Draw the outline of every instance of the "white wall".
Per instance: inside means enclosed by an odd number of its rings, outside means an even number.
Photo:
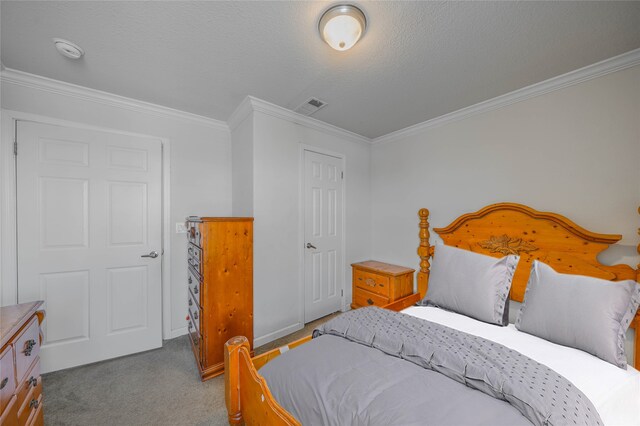
[[[308,145],[343,154],[346,160],[346,206],[345,301],[351,301],[350,263],[372,258],[417,268],[417,210],[423,206],[431,209],[431,226],[444,226],[461,214],[495,202],[512,201],[563,214],[592,231],[623,234],[622,246],[603,256],[604,260],[636,264],[637,229],[640,218],[636,212],[640,197],[640,66],[620,71],[475,116],[428,129],[390,143],[371,145],[335,131],[323,131],[323,126],[306,126],[304,121],[255,109],[232,129],[233,145],[227,128],[181,118],[161,116],[25,86],[2,83],[2,108],[20,111],[112,129],[150,135],[168,139],[171,145],[171,225],[184,220],[185,215],[246,215],[255,216],[254,267],[254,334],[259,345],[302,327],[303,317],[300,253],[300,144]],[[185,310],[186,241],[183,235],[171,234],[171,327],[173,336],[182,333]]]
[[[50,91],[2,82],[2,109],[13,110],[100,127],[160,137],[170,140],[171,156],[170,160],[171,178],[171,274],[171,329],[165,337],[175,336],[186,332],[184,319],[187,311],[186,276],[186,238],[184,234],[175,234],[175,222],[184,222],[184,218],[189,215],[224,216],[231,214],[231,160],[230,137],[225,125],[209,125],[203,121],[156,114],[92,101],[90,97],[72,97]],[[16,284],[2,282],[3,287]]]
[[[326,132],[260,111],[254,111],[252,115],[253,133],[253,214],[255,218],[254,227],[254,333],[256,346],[263,344],[299,329],[304,325],[303,287],[301,257],[300,213],[301,143],[343,155],[345,159],[345,188],[346,210],[345,226],[346,246],[344,269],[345,302],[348,306],[351,300],[350,263],[370,259],[370,145],[366,142],[359,142],[332,132]],[[236,143],[247,146],[246,140],[241,137],[249,132],[238,128],[250,121],[251,117],[232,131],[234,160],[234,168],[238,167],[236,152],[244,152],[244,147],[236,147]],[[244,185],[233,184],[234,214],[240,214],[245,203],[236,203],[236,197],[246,195],[237,193]]]
[[[254,163],[253,156],[253,134],[254,130],[253,121],[253,113],[251,112],[244,120],[233,129],[231,133],[232,147],[232,212],[234,216],[241,216],[251,217],[254,215],[253,208],[253,195],[254,191],[253,184],[253,167]]]
[[[636,66],[475,116],[435,127],[390,143],[375,145],[372,150],[372,237],[374,258],[417,268],[418,260],[415,250],[418,244],[417,210],[424,206],[431,211],[431,226],[445,226],[461,214],[474,211],[488,204],[507,201],[525,204],[537,209],[561,213],[591,231],[623,234],[621,247],[607,252],[602,259],[609,262],[637,264],[637,231],[640,221],[637,209],[640,204],[640,67]]]

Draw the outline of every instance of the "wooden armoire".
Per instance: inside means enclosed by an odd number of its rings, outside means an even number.
[[[227,217],[199,217],[191,216],[187,218],[188,232],[188,328],[193,351],[200,374],[203,381],[224,373],[224,343],[233,336],[246,336],[253,345],[253,218]]]

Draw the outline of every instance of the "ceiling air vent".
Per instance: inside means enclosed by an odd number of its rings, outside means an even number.
[[[301,114],[308,116],[312,115],[320,109],[326,106],[326,102],[323,101],[317,98],[310,98],[295,109],[295,111]]]

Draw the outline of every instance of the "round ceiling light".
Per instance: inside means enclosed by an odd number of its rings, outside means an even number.
[[[361,37],[366,28],[366,18],[362,10],[352,5],[337,5],[327,10],[320,19],[319,24],[319,31],[322,39],[334,49],[340,51],[344,51],[349,49],[354,46]]]
[[[77,45],[64,39],[54,38],[53,41],[55,46],[59,53],[68,58],[73,59],[77,59],[81,58],[84,54],[84,50]]]

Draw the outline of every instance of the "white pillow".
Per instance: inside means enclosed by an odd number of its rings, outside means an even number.
[[[446,245],[437,245],[435,250],[430,273],[427,293],[421,304],[438,307],[456,312],[486,322],[504,326],[508,324],[508,297],[515,269],[519,260],[519,256],[511,255],[499,259]]]

